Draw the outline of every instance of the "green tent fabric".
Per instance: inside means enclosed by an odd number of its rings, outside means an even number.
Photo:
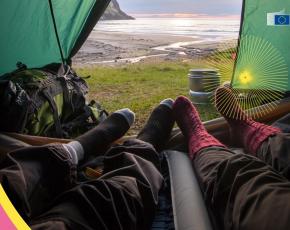
[[[111,0],[41,0],[1,0],[0,5],[0,76],[5,73],[15,70],[17,62],[21,62],[31,68],[41,67],[54,62],[58,63],[65,62],[70,62],[71,57],[77,52],[103,13],[110,1]]]
[[[290,0],[279,0],[275,1],[271,0],[244,0],[238,52],[232,82],[233,88],[248,89],[265,89],[283,91],[290,91],[290,79],[289,75],[290,71]]]

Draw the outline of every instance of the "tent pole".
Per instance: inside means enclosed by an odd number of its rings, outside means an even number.
[[[242,32],[243,28],[244,16],[245,10],[246,0],[243,0],[242,4],[242,8],[240,20],[240,27],[238,41],[236,53],[236,57],[234,65],[233,72],[230,85],[231,85],[232,88],[232,85],[234,78],[236,70],[237,63],[239,52],[241,40]]]
[[[52,4],[51,0],[48,0],[51,14],[54,28],[55,33],[59,49],[63,65],[64,64],[66,64],[66,63],[63,53],[59,37],[56,23],[54,13]]]

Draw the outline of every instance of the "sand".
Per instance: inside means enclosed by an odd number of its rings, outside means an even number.
[[[194,38],[184,36],[162,35],[153,35],[131,34],[112,32],[107,32],[93,31],[78,53],[73,59],[73,67],[79,67],[97,65],[108,65],[112,66],[143,61],[150,61],[150,59],[157,58],[163,60],[194,59],[209,54],[215,50],[221,42],[213,41],[201,41]]]

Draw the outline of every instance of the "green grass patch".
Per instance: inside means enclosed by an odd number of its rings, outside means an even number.
[[[82,68],[78,68],[77,71],[80,76],[92,76],[87,80],[90,90],[88,99],[93,99],[100,102],[108,112],[112,112],[121,108],[129,108],[136,113],[136,120],[134,125],[131,129],[130,134],[136,134],[146,121],[152,110],[160,101],[166,98],[175,98],[180,95],[188,96],[189,89],[187,76],[189,69],[197,67],[194,63],[172,62],[166,61],[168,62],[152,63],[141,63],[128,65],[121,67],[104,67]],[[203,120],[208,120],[217,117],[217,113],[213,107],[209,105],[197,106]]]

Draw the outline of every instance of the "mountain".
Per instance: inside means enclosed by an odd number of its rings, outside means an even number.
[[[133,20],[134,18],[128,15],[124,12],[122,11],[118,2],[116,1],[118,0],[112,0],[108,7],[104,13],[101,19],[102,20]]]

